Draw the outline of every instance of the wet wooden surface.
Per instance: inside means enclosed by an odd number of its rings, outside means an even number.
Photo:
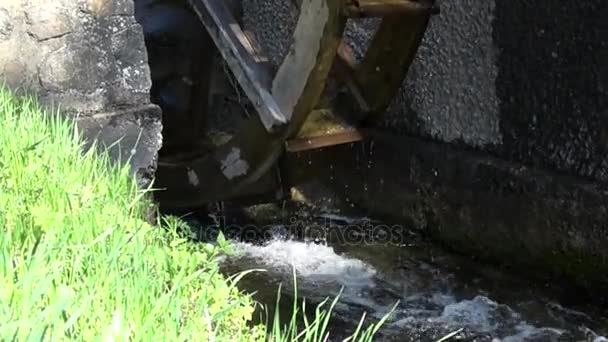
[[[373,38],[361,64],[356,67],[354,78],[360,89],[365,89],[363,96],[369,108],[369,112],[361,112],[354,116],[354,120],[371,120],[384,113],[398,91],[410,68],[428,24],[431,14],[428,13],[406,18],[395,16],[385,17]],[[349,115],[357,114],[356,108],[348,104],[359,102],[351,96],[336,101],[346,107]],[[432,1],[427,1],[431,5]]]
[[[191,0],[190,3],[211,36],[216,46],[243,90],[250,99],[266,129],[271,132],[282,126],[287,124],[288,118],[284,115],[271,94],[270,84],[267,82],[271,79],[266,69],[260,66],[259,53],[253,50],[246,35],[241,28],[239,24],[222,1],[216,0]]]
[[[378,17],[397,16],[401,17],[408,16],[415,16],[439,13],[439,9],[428,2],[424,1],[402,0],[349,0],[345,7],[345,15],[352,17]]]
[[[430,10],[411,17],[391,15],[384,18],[361,64],[356,66],[352,53],[342,40],[347,18],[343,15],[347,2],[331,0],[311,0],[301,3],[300,16],[294,32],[294,43],[274,79],[270,80],[268,62],[252,34],[244,32],[221,0],[190,0],[201,21],[205,26],[236,79],[259,114],[241,121],[231,140],[216,148],[212,153],[181,162],[159,165],[158,182],[172,191],[159,193],[159,200],[168,205],[190,207],[243,195],[271,171],[286,150],[301,151],[351,143],[363,138],[356,127],[357,123],[383,113],[398,90],[412,62],[431,15]],[[338,77],[338,84],[347,89],[334,102],[328,101],[333,118],[326,128],[332,132],[324,132],[321,126],[312,137],[299,134],[313,110],[318,107],[332,69],[332,77]],[[385,8],[373,1],[361,1],[358,5],[368,9]],[[430,8],[433,4],[433,0],[422,0],[416,4]],[[382,6],[387,6],[393,2],[389,1]]]
[[[298,22],[295,32],[301,34],[291,53],[313,59],[309,65],[295,67],[302,73],[294,75],[285,72],[281,77],[281,67],[273,83],[274,91],[270,94],[268,85],[262,85],[258,63],[239,38],[240,34],[246,36],[223,5],[221,0],[190,0],[228,63],[233,73],[241,71],[239,82],[242,87],[250,87],[248,97],[253,102],[266,96],[281,98],[281,104],[289,103],[289,120],[269,130],[269,122],[282,122],[269,112],[242,121],[231,140],[216,149],[213,153],[194,159],[160,165],[157,174],[157,185],[172,190],[157,192],[157,199],[167,207],[178,208],[190,208],[204,205],[211,202],[234,198],[251,188],[271,171],[284,151],[284,142],[297,133],[321,96],[345,26],[346,19],[340,15],[342,8],[341,4],[333,0],[311,0],[303,3],[302,13],[309,13]],[[276,89],[282,89],[281,84],[296,87],[296,91],[276,95]],[[319,22],[319,16],[314,10],[326,16],[324,22]],[[288,56],[285,63],[292,63],[294,58]],[[257,103],[258,108],[270,108],[261,103]],[[287,71],[292,65],[282,65]]]

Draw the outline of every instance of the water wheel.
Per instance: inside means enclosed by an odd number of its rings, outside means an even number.
[[[292,0],[299,10],[299,17],[293,33],[292,45],[280,66],[273,68],[250,33],[244,31],[233,12],[223,0],[189,0],[190,5],[202,23],[234,78],[254,109],[254,114],[240,121],[229,138],[200,153],[186,158],[159,162],[156,186],[170,189],[158,193],[158,198],[165,206],[173,208],[189,208],[246,195],[267,176],[271,175],[278,159],[286,149],[292,151],[353,141],[361,138],[354,127],[383,113],[400,87],[417,50],[431,15],[438,12],[432,0]],[[348,19],[379,17],[381,21],[363,58],[358,63],[342,37]],[[320,132],[314,124],[319,121],[331,122],[330,126],[351,128],[340,130]]]

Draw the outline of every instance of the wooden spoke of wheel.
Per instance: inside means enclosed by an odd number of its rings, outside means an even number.
[[[332,104],[332,110],[341,116],[349,118],[356,123],[362,120],[372,120],[384,113],[399,89],[408,72],[428,25],[431,15],[439,13],[434,0],[348,0],[345,13],[357,17],[381,16],[382,20],[360,64],[355,63],[347,48],[343,44],[339,50],[338,57],[334,66],[340,78],[340,82],[346,86],[347,92],[341,94]]]
[[[433,14],[437,14],[439,10],[431,3],[425,1],[409,0],[347,0],[344,9],[344,14],[349,17],[386,17],[391,16],[395,17],[414,16]]]
[[[257,58],[260,52],[252,48],[246,35],[221,0],[189,0],[192,6],[209,33],[238,82],[255,107],[258,115],[242,122],[233,138],[209,155],[182,163],[159,164],[156,185],[172,189],[158,193],[158,199],[172,208],[193,207],[210,202],[231,198],[256,182],[270,170],[283,150],[284,141],[298,131],[318,101],[324,89],[326,79],[335,57],[345,24],[345,17],[341,15],[344,9],[342,0],[307,0],[302,2],[299,19],[294,32],[293,45],[273,80],[263,66],[263,58]]]

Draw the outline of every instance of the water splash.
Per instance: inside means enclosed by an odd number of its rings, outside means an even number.
[[[236,244],[237,252],[240,256],[254,259],[274,273],[290,274],[292,267],[296,270],[297,274],[309,280],[335,282],[345,286],[374,286],[373,278],[376,273],[375,269],[360,260],[344,257],[337,254],[332,247],[322,244],[300,242],[280,239],[272,241],[263,245],[257,245],[241,242]]]
[[[464,328],[465,341],[511,342],[522,341],[556,341],[561,338],[602,342],[607,340],[582,325],[581,321],[590,320],[588,316],[552,303],[540,303],[537,307],[544,307],[552,320],[528,322],[521,313],[513,309],[518,303],[505,304],[497,302],[480,290],[477,295],[468,298],[455,294],[456,281],[450,274],[424,262],[418,262],[398,277],[386,274],[385,270],[365,261],[343,254],[337,253],[335,248],[326,244],[288,240],[281,226],[277,226],[275,239],[262,244],[235,242],[237,253],[226,261],[243,269],[264,268],[269,271],[263,275],[272,280],[261,282],[266,286],[280,282],[291,284],[292,272],[294,268],[298,276],[298,290],[301,296],[319,300],[336,295],[340,289],[344,290],[339,304],[334,312],[342,321],[356,323],[363,311],[372,317],[379,318],[385,315],[396,301],[400,302],[395,314],[385,327],[382,340],[393,341],[414,341],[440,337],[457,329]],[[572,317],[579,317],[577,323],[573,323]],[[348,218],[339,217],[340,221],[347,221]],[[277,288],[268,288],[269,292]]]

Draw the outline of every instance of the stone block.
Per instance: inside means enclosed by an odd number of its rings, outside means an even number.
[[[141,26],[131,17],[113,17],[111,21],[111,27],[118,27],[121,29],[113,30],[110,40],[112,51],[112,55],[115,60],[115,65],[117,69],[111,82],[111,89],[114,103],[119,104],[130,104],[145,103],[150,100],[150,89],[152,85],[145,44],[141,37],[143,37],[143,32]]]
[[[50,92],[60,92],[73,89],[83,93],[90,93],[95,91],[102,83],[105,75],[109,73],[111,67],[108,63],[104,63],[104,54],[100,51],[86,44],[82,44],[76,42],[52,52],[46,57],[40,66],[40,81],[43,88]]]
[[[66,5],[59,1],[48,1],[34,0],[26,8],[25,14],[27,25],[27,32],[36,39],[41,41],[62,36],[71,32],[75,29],[75,18],[73,10],[73,6]]]
[[[120,112],[100,113],[93,116],[78,118],[77,123],[81,132],[87,140],[89,147],[95,140],[100,147],[109,148],[110,157],[115,161],[122,163],[129,162],[132,172],[137,176],[141,186],[147,186],[153,178],[156,168],[157,154],[162,144],[162,128],[160,108],[154,105],[145,105]]]

